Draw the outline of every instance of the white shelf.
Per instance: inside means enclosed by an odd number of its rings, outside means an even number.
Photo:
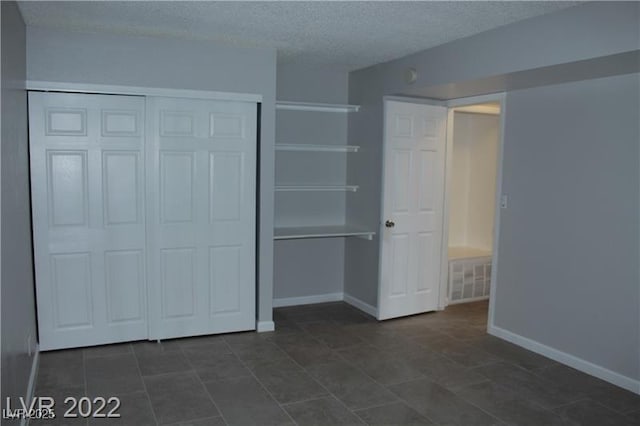
[[[350,145],[328,145],[306,144],[295,144],[277,143],[275,146],[277,151],[293,151],[316,152],[358,152],[360,146]]]
[[[347,192],[356,192],[360,186],[354,185],[275,185],[275,191],[280,192],[309,192],[313,191],[318,192],[338,192],[342,191]]]
[[[313,111],[318,112],[332,112],[339,113],[358,112],[360,105],[338,104],[314,103],[286,101],[276,101],[276,109],[281,110]]]
[[[298,239],[321,238],[344,237],[357,237],[372,240],[375,232],[366,231],[349,225],[343,225],[339,226],[304,227],[290,227],[274,228],[274,240]]]
[[[448,256],[449,260],[464,259],[472,258],[489,257],[493,256],[490,250],[481,249],[472,247],[460,246],[452,246],[448,248]]]

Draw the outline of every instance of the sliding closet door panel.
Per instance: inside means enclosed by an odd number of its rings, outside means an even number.
[[[140,97],[30,92],[29,97],[29,113],[32,201],[38,318],[41,349],[45,350],[143,339],[147,336],[145,272],[144,161],[144,99]]]
[[[257,106],[251,103],[167,98],[148,98],[147,125],[151,146],[147,153],[147,181],[149,261],[150,338],[157,339],[255,329],[255,302],[256,132]]]

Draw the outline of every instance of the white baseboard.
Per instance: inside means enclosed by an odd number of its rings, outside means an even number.
[[[274,331],[275,329],[275,323],[272,321],[258,321],[256,325],[256,331],[259,332],[267,332]]]
[[[363,301],[345,293],[343,299],[347,303],[359,309],[376,318],[378,317],[378,312],[377,308],[364,302]]]
[[[308,296],[296,297],[273,299],[273,308],[291,306],[330,302],[343,301],[343,293],[329,293],[327,294],[314,295]]]
[[[25,401],[27,401],[29,407],[34,396],[38,374],[39,364],[39,347],[36,343],[30,374],[27,390]],[[21,420],[21,426],[28,426],[29,422],[29,418]]]
[[[559,362],[623,388],[640,395],[640,381],[620,374],[577,357],[553,348],[528,338],[519,335],[499,327],[495,326],[489,326],[488,330],[489,334],[493,335]]]

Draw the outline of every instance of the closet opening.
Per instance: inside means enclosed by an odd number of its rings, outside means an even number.
[[[497,226],[498,200],[497,196],[500,165],[501,125],[501,103],[494,101],[450,108],[447,147],[447,162],[444,221],[443,252],[443,271],[444,305],[462,305],[456,309],[477,308],[479,304],[463,305],[472,302],[488,301],[491,289],[495,247],[495,230]]]

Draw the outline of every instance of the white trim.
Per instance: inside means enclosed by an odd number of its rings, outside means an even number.
[[[273,299],[273,307],[275,308],[279,307],[292,306],[312,304],[321,303],[343,301],[343,293],[331,293],[307,296],[283,298]]]
[[[275,323],[272,321],[257,321],[256,326],[256,331],[259,333],[266,332],[270,332],[275,330]]]
[[[344,302],[378,319],[378,309],[375,307],[364,302],[363,301],[345,293],[343,299]]]
[[[332,192],[330,191],[343,192],[355,192],[359,189],[359,185],[275,185],[275,191],[280,192],[292,192],[325,191]]]
[[[320,112],[328,112],[339,113],[358,112],[360,105],[340,104],[316,103],[288,101],[276,101],[276,110],[283,110],[309,111]]]
[[[81,93],[110,94],[168,97],[175,98],[206,99],[232,101],[257,102],[262,102],[262,95],[242,93],[179,89],[129,86],[94,84],[39,81],[28,80],[26,83],[26,90]]]
[[[409,103],[430,105],[437,106],[448,106],[447,101],[445,101],[429,98],[425,98],[406,96],[388,95],[383,96],[383,101],[395,101]]]
[[[551,347],[496,326],[489,326],[488,333],[527,349],[559,362],[623,388],[640,395],[640,381],[620,374],[598,365]]]
[[[39,346],[36,344],[28,385],[25,400],[27,402],[27,406],[30,406],[33,397],[34,397],[39,367],[39,357],[40,355]],[[29,418],[21,420],[21,426],[27,426],[29,423]]]
[[[499,102],[502,104],[502,102],[505,97],[506,92],[499,92],[491,94],[474,96],[462,98],[451,99],[446,101],[446,106],[452,108],[456,107],[482,103]],[[504,111],[501,109],[501,113]]]
[[[275,147],[276,151],[288,151],[292,152],[296,151],[305,152],[342,152],[351,153],[358,152],[360,147],[356,145],[348,145],[326,144],[322,145],[316,144],[298,144],[280,143],[276,143]]]

